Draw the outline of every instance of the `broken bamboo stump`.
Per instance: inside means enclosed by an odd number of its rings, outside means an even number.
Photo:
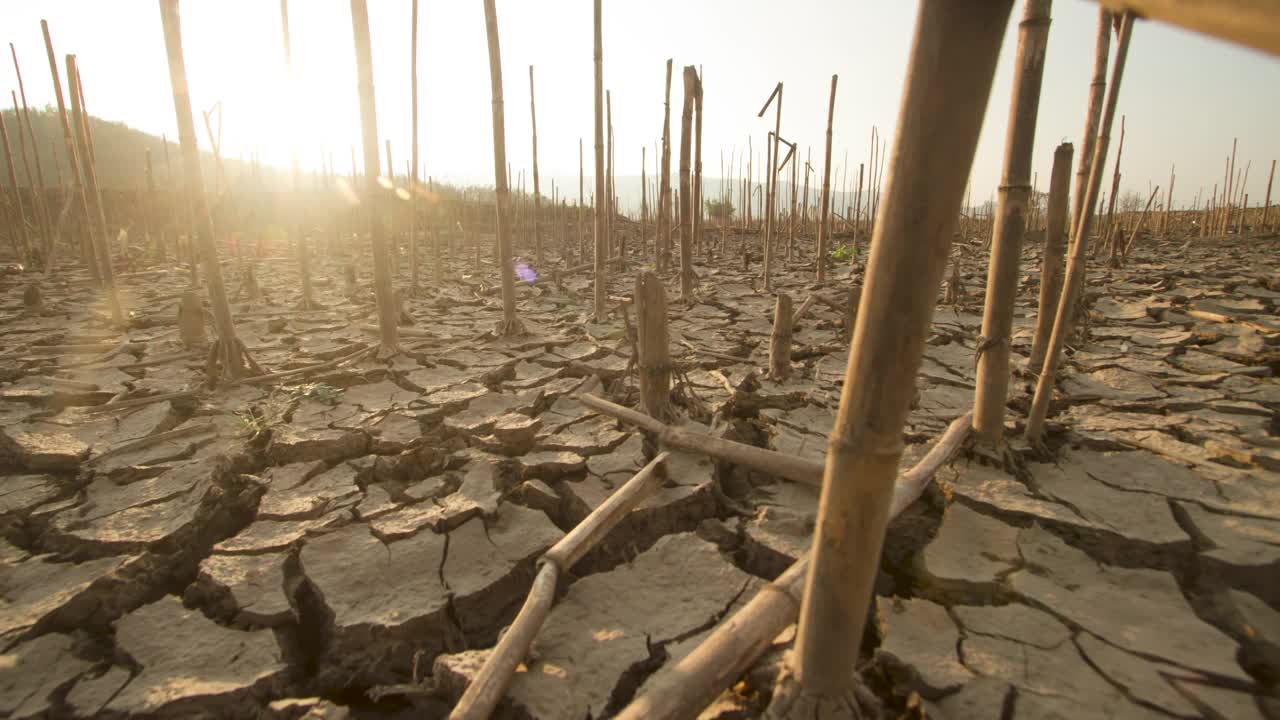
[[[671,419],[670,398],[670,379],[671,367],[667,321],[667,306],[664,286],[660,278],[653,272],[643,271],[637,275],[635,293],[638,333],[637,343],[640,399],[641,407],[646,414],[659,421],[666,422]]]
[[[1055,151],[1047,207],[1037,318],[1028,368],[1032,372],[1038,372],[1043,363],[1043,359],[1061,291],[1066,243],[1067,196],[1073,150],[1072,143],[1061,143]]]
[[[792,309],[792,301],[789,295],[782,293],[777,293],[773,326],[770,339],[769,358],[769,376],[776,381],[782,381],[787,379],[790,374],[791,366],[791,351],[793,314]]]

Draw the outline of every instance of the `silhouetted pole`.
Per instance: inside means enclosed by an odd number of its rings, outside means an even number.
[[[826,259],[828,254],[828,220],[829,216],[832,137],[832,132],[834,113],[834,103],[838,80],[838,76],[833,74],[831,80],[825,150],[823,181],[820,202],[817,236],[816,278],[819,283],[825,282]]]
[[[493,142],[495,173],[495,194],[498,259],[501,275],[503,298],[503,318],[499,325],[497,334],[501,336],[523,334],[523,326],[516,316],[513,257],[509,223],[509,191],[506,170],[505,139],[505,127],[500,49],[495,4],[494,0],[484,0],[491,83]]]
[[[593,9],[594,46],[593,51],[594,75],[594,126],[595,154],[594,241],[593,314],[597,322],[603,321],[606,316],[608,271],[607,262],[606,212],[608,205],[605,184],[603,96],[603,66],[601,0],[594,0]]]

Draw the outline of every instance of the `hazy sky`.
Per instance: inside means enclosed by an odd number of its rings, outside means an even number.
[[[873,123],[892,139],[916,8],[915,3],[739,0],[654,0],[604,3],[604,84],[613,91],[613,118],[618,175],[640,174],[641,146],[648,147],[648,172],[654,171],[653,148],[661,133],[665,59],[674,58],[672,101],[673,173],[677,160],[682,65],[700,65],[704,72],[704,171],[719,176],[720,153],[740,155],[751,135],[757,156],[774,119],[755,116],[777,80],[785,82],[782,130],[820,168],[830,74],[839,73],[832,164],[838,176],[848,153],[849,174],[856,180],[858,163],[866,161]],[[222,101],[224,156],[259,152],[264,161],[284,165],[295,142],[306,166],[317,167],[323,148],[334,153],[339,170],[349,170],[351,147],[361,144],[350,14],[347,0],[293,0],[290,13],[298,101],[290,103],[284,67],[278,3],[267,0],[184,0],[182,10],[185,55],[196,114]],[[1148,21],[1136,25],[1118,112],[1127,115],[1122,187],[1147,194],[1148,184],[1166,186],[1171,164],[1177,164],[1174,204],[1180,207],[1221,180],[1233,137],[1239,137],[1238,168],[1252,161],[1247,188],[1253,203],[1261,201],[1272,159],[1280,155],[1280,59]],[[0,4],[0,27],[20,55],[29,103],[39,106],[53,99],[39,21],[48,19],[56,52],[78,54],[90,112],[156,134],[177,136],[158,6],[154,0],[44,0]],[[531,165],[528,67],[535,65],[541,173],[547,195],[552,176],[576,198],[579,137],[584,141],[589,194],[592,163],[592,13],[590,0],[498,0],[509,161],[516,172]],[[421,0],[419,26],[420,154],[427,173],[448,180],[493,184],[489,71],[481,0]],[[1054,5],[1034,162],[1044,190],[1055,145],[1064,140],[1080,144],[1098,6],[1081,0],[1060,0]],[[380,144],[390,138],[397,173],[403,173],[410,146],[410,0],[370,0]],[[973,173],[973,200],[985,199],[998,185],[1020,3],[1012,15]],[[9,61],[0,64],[4,90],[17,86]]]

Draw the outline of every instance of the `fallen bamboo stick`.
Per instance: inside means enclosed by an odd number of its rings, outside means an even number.
[[[667,720],[694,717],[745,671],[786,627],[797,620],[809,557],[807,553],[795,562],[779,577],[761,590],[740,610],[715,628],[703,642],[684,658],[654,675],[639,694],[614,720]],[[971,432],[971,414],[955,419],[932,449],[914,466],[897,478],[889,517],[895,517],[920,496],[938,469],[949,460]]]
[[[770,450],[718,438],[703,433],[687,431],[665,424],[639,412],[624,407],[590,394],[580,394],[577,399],[585,406],[655,434],[660,442],[674,448],[700,453],[722,461],[742,465],[755,470],[816,487],[820,486],[823,469],[822,464]]]
[[[662,477],[658,470],[664,466],[670,453],[662,452],[601,504],[542,556],[539,570],[529,594],[517,617],[503,635],[449,716],[453,720],[484,720],[489,718],[506,691],[517,668],[527,656],[532,643],[553,605],[558,578],[593,548],[637,506],[644,500]]]
[[[373,348],[363,348],[352,353],[321,363],[299,368],[244,378],[228,384],[232,386],[246,384],[261,384],[308,375],[314,372],[335,368],[347,362],[359,359],[370,353]]]
[[[159,402],[190,398],[196,395],[198,391],[188,390],[154,395],[116,402],[112,402],[87,408],[83,411],[87,414],[98,414],[139,407]]]
[[[89,460],[91,464],[101,461],[106,458],[146,448],[159,443],[175,439],[211,432],[216,432],[216,426],[212,423],[204,423],[200,424],[185,425],[166,432],[162,432],[118,445]]]

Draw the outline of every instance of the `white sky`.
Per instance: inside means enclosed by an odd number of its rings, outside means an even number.
[[[694,63],[704,69],[704,171],[719,176],[720,152],[744,147],[750,134],[758,156],[773,121],[755,116],[776,81],[785,82],[782,131],[820,166],[830,74],[839,73],[833,165],[838,175],[847,151],[851,177],[867,158],[872,123],[892,138],[916,8],[912,2],[821,2],[817,0],[654,0],[604,3],[604,85],[612,90],[617,175],[639,175],[642,145],[649,148],[648,169],[652,178],[654,145],[661,133],[665,59],[673,57],[672,134],[679,132],[681,66]],[[295,0],[289,7],[300,121],[292,124],[285,79],[278,3],[271,0],[186,0],[182,5],[185,54],[196,115],[222,101],[224,156],[259,152],[266,163],[285,165],[295,141],[307,166],[316,168],[323,148],[334,153],[338,170],[349,171],[351,147],[361,144],[349,4],[346,0]],[[1271,160],[1280,155],[1280,60],[1155,23],[1136,25],[1119,109],[1127,118],[1122,187],[1147,193],[1148,184],[1166,186],[1171,163],[1178,165],[1174,204],[1179,207],[1220,181],[1233,136],[1240,140],[1239,169],[1252,160],[1247,189],[1254,203],[1261,201]],[[43,0],[36,2],[0,3],[0,24],[23,64],[28,100],[37,107],[53,100],[39,20],[48,19],[56,52],[78,54],[88,106],[95,115],[175,139],[176,131],[158,4],[153,0]],[[592,130],[591,0],[499,0],[508,156],[515,173],[531,166],[528,67],[535,64],[540,158],[544,192],[550,195],[550,179],[577,186],[578,138],[584,139],[590,193]],[[492,184],[489,71],[481,0],[421,0],[419,30],[420,154],[428,174],[448,180]],[[1098,7],[1082,0],[1058,0],[1053,13],[1034,164],[1044,190],[1055,145],[1065,139],[1079,145]],[[409,70],[410,0],[370,0],[380,142],[391,139],[397,173],[403,173],[409,150],[410,118]],[[985,199],[998,185],[1020,3],[1012,15],[973,173],[973,201]],[[17,87],[9,61],[0,64],[2,88]]]

